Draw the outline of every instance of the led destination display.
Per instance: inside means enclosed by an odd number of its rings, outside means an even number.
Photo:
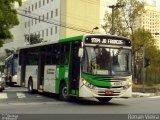
[[[85,42],[87,44],[97,44],[112,45],[127,46],[131,46],[131,42],[127,39],[122,38],[116,39],[113,37],[110,38],[103,36],[104,37],[100,36],[102,37],[96,36],[97,37],[93,36],[95,37],[90,36],[88,37],[86,37]]]

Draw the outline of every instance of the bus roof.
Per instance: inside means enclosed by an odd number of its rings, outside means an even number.
[[[47,42],[43,42],[35,44],[29,45],[24,47],[18,48],[21,49],[29,48],[41,46],[48,45],[56,43],[69,42],[71,41],[82,40],[83,36],[84,35],[79,35],[81,36],[76,36],[67,38],[63,38],[57,41]]]
[[[83,35],[75,36],[73,37],[63,38],[59,40],[50,42],[43,42],[35,44],[30,45],[23,47],[19,48],[19,50],[22,49],[30,48],[35,47],[48,45],[56,43],[68,42],[73,41],[82,40],[84,36],[94,36],[92,35],[99,36],[104,35],[105,37],[105,35],[109,37],[114,37],[122,39],[126,39],[130,40],[128,38],[121,36],[112,35],[104,34],[87,34]]]
[[[75,36],[73,37],[60,39],[59,42],[67,42],[71,41],[82,40],[83,36],[84,35],[79,35],[81,36]]]

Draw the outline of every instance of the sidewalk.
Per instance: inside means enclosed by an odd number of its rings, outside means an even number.
[[[132,92],[132,97],[135,97],[133,98],[138,97],[150,97],[158,95],[155,93],[146,93],[136,92]]]

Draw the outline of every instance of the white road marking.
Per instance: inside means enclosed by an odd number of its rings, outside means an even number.
[[[38,95],[35,97],[41,97],[43,96]]]
[[[151,98],[160,98],[160,96],[154,96],[152,97],[148,97]]]
[[[23,93],[16,93],[18,98],[25,98],[27,96]]]
[[[12,88],[10,87],[6,87],[5,90]]]
[[[21,103],[7,103],[10,105],[40,105],[44,104],[49,105],[55,105],[68,104],[67,102],[53,101],[55,102],[35,102]]]
[[[0,99],[7,99],[8,97],[7,98],[7,93],[0,93]]]

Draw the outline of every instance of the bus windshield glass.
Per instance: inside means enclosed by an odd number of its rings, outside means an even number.
[[[131,73],[131,50],[127,49],[123,49],[122,47],[118,48],[113,48],[101,47],[97,46],[99,47],[85,47],[84,50],[84,55],[82,61],[82,71],[85,73],[99,75],[106,75],[123,76],[130,75]]]

